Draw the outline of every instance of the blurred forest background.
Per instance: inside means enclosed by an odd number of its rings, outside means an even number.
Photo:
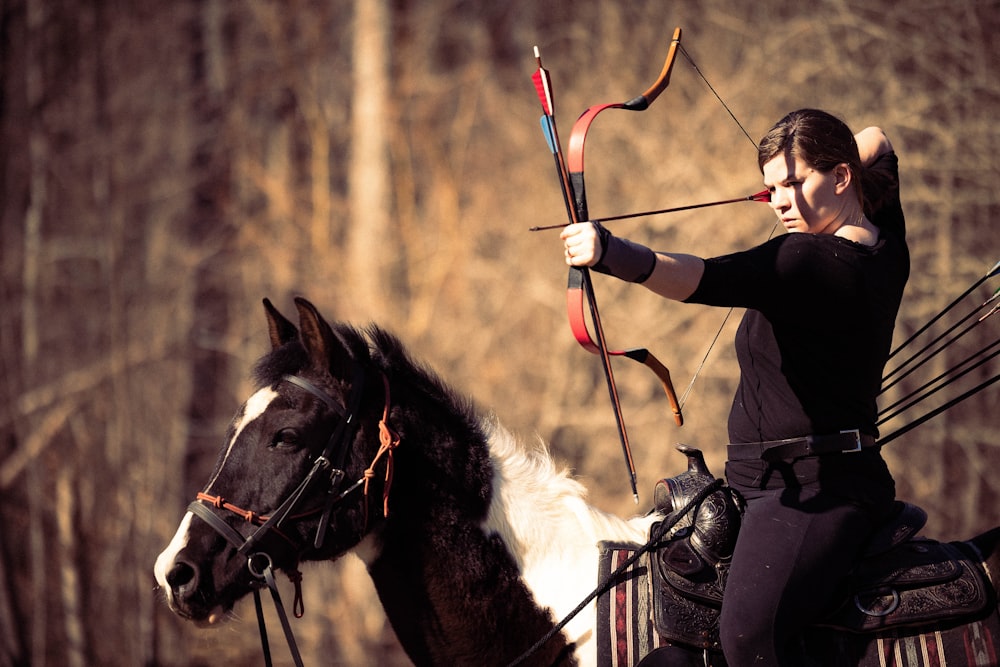
[[[655,479],[680,472],[684,462],[672,445],[683,441],[705,449],[714,472],[721,476],[726,416],[737,374],[730,343],[738,317],[731,317],[686,403],[686,426],[676,429],[653,375],[627,361],[615,365],[639,473],[641,506],[633,506],[599,361],[572,341],[564,316],[565,269],[556,232],[528,233],[527,227],[565,219],[550,156],[539,130],[532,46],[538,44],[552,77],[564,140],[578,113],[591,104],[629,99],[657,77],[675,25],[694,61],[756,140],[786,111],[808,105],[831,110],[857,130],[872,124],[885,128],[899,152],[914,268],[896,331],[900,341],[991,269],[1000,248],[991,225],[1000,212],[1000,39],[998,0],[815,0],[662,2],[414,0],[166,0],[3,0],[0,21],[0,262],[0,665],[260,665],[262,655],[249,599],[222,630],[202,631],[170,615],[152,577],[152,564],[210,471],[230,418],[248,394],[248,367],[268,346],[261,301],[266,295],[287,312],[293,295],[307,295],[330,319],[380,323],[400,335],[414,353],[524,436],[548,441],[557,460],[580,476],[598,507],[624,515],[647,510]],[[587,154],[590,213],[597,216],[746,195],[760,189],[754,149],[686,59],[679,56],[670,87],[646,113],[604,113],[592,128]],[[996,385],[894,441],[886,450],[902,496],[929,510],[929,536],[963,539],[1000,523]],[[407,664],[354,557],[305,570],[305,617],[293,624],[308,665]],[[648,347],[667,364],[683,393],[726,313],[664,301],[597,275],[596,288],[611,345]],[[774,220],[767,206],[744,204],[613,224],[616,230],[655,247],[713,256],[765,240]],[[890,393],[897,397],[996,340],[999,319],[989,319]],[[882,428],[886,434],[998,372],[995,360]],[[954,311],[967,314],[998,286],[987,281]],[[272,615],[272,647],[279,664],[288,656]]]

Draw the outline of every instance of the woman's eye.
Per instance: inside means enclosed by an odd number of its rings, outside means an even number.
[[[293,429],[282,429],[275,434],[272,443],[271,447],[295,447],[299,445],[299,437],[297,432]]]

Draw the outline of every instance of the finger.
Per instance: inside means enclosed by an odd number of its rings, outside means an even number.
[[[583,223],[574,223],[565,226],[560,234],[560,238],[564,240],[570,238],[576,237],[587,233],[588,229],[592,229],[592,225],[588,222]]]

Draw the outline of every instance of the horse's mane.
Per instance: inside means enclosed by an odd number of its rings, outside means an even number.
[[[370,344],[371,357],[374,364],[392,380],[403,382],[414,389],[414,395],[424,396],[436,405],[442,406],[454,417],[482,437],[479,426],[481,421],[478,408],[469,396],[458,391],[442,379],[435,371],[425,364],[417,361],[412,357],[402,342],[393,334],[375,325],[370,325],[365,331],[365,336]]]
[[[450,414],[464,423],[470,435],[485,444],[493,467],[492,497],[486,525],[500,533],[515,553],[517,560],[534,557],[522,550],[526,543],[545,545],[554,534],[564,529],[576,531],[593,545],[599,539],[637,539],[645,529],[647,521],[641,521],[640,533],[619,517],[601,511],[587,504],[587,489],[568,470],[557,465],[547,445],[540,438],[524,441],[502,425],[494,413],[479,411],[471,399],[454,390],[431,369],[413,360],[402,343],[393,335],[373,325],[366,331],[376,361],[390,377],[402,377],[421,394],[429,397],[435,404],[445,406]]]
[[[363,364],[370,363],[391,378],[401,380],[431,399],[448,406],[457,415],[471,422],[476,419],[476,409],[471,400],[453,389],[431,368],[414,360],[398,337],[375,324],[361,329],[342,323],[330,325],[335,335],[349,351],[353,359]],[[277,384],[284,375],[300,372],[308,363],[307,352],[298,337],[272,350],[259,359],[252,370],[251,376],[256,389]]]
[[[494,491],[499,493],[492,500],[488,525],[497,531],[512,548],[515,557],[523,567],[541,555],[532,551],[539,549],[544,553],[582,540],[584,544],[595,544],[600,540],[641,541],[653,518],[646,517],[635,522],[628,522],[615,515],[604,512],[590,505],[587,500],[587,490],[567,469],[558,467],[545,443],[539,439],[531,443],[522,442],[491,416],[487,423],[489,446],[494,465]]]

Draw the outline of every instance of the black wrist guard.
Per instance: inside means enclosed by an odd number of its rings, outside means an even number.
[[[656,266],[656,254],[647,247],[613,235],[598,222],[592,222],[596,230],[601,243],[602,253],[597,263],[591,268],[597,272],[613,276],[628,282],[643,283],[649,278]]]

